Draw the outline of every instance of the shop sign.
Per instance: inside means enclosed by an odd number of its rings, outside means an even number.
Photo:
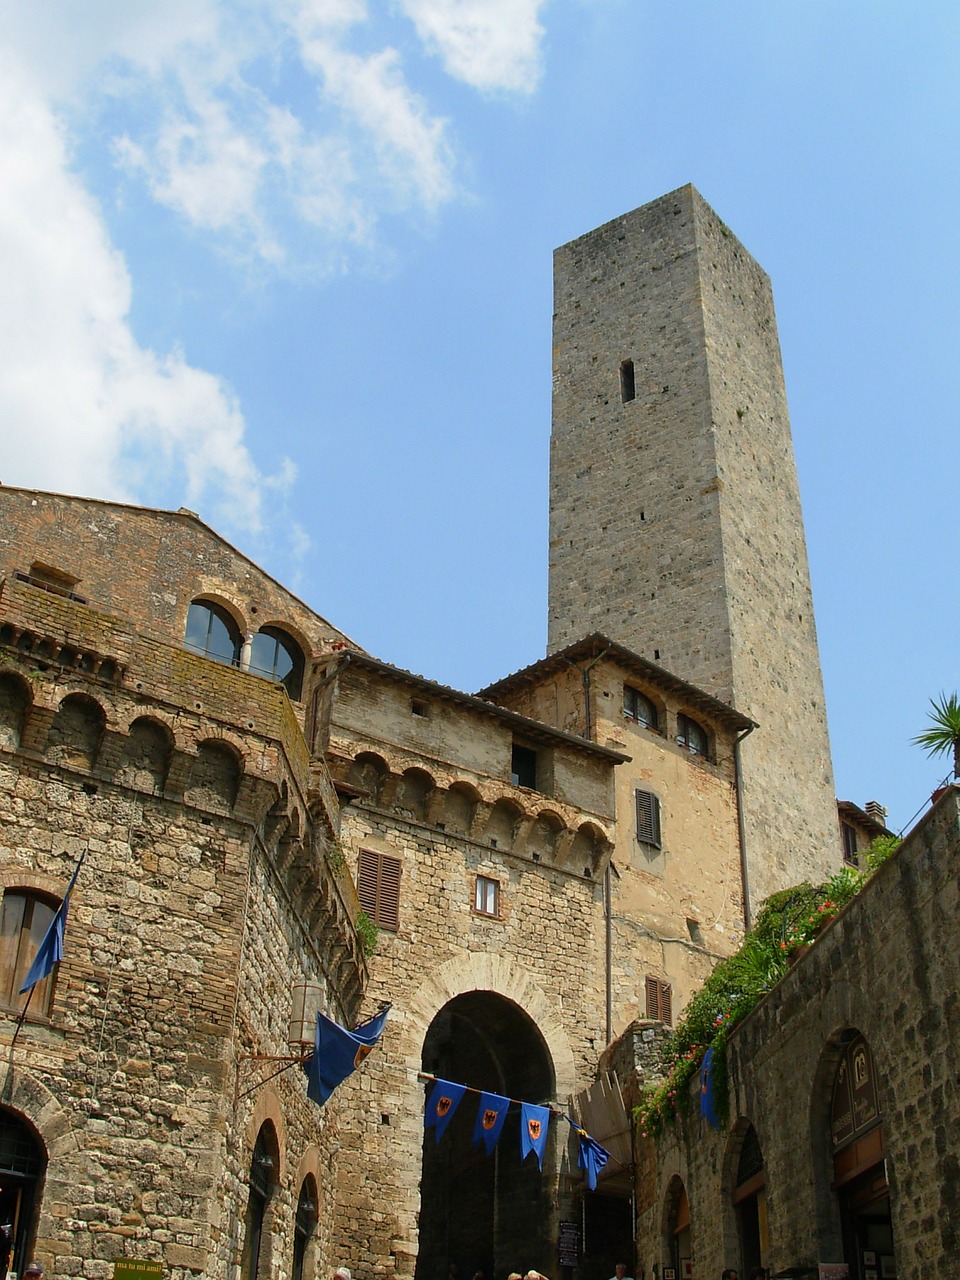
[[[138,1259],[116,1259],[114,1263],[113,1280],[147,1280],[152,1277],[162,1277],[163,1273],[162,1262]]]

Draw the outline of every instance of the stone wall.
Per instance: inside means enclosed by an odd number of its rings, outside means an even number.
[[[0,885],[60,899],[80,852],[86,856],[71,902],[65,949],[48,1015],[38,1000],[18,1036],[3,1102],[36,1131],[48,1160],[35,1236],[29,1246],[54,1274],[107,1280],[116,1256],[160,1259],[169,1278],[238,1274],[253,1145],[262,1122],[274,1125],[279,1154],[270,1201],[271,1274],[288,1271],[297,1196],[306,1178],[317,1191],[319,1218],[306,1275],[324,1275],[331,1265],[331,1170],[336,1168],[337,1105],[318,1113],[295,1067],[267,1084],[287,1046],[292,986],[311,982],[335,1017],[349,1022],[359,1007],[366,974],[353,924],[357,904],[326,860],[334,814],[317,812],[302,733],[280,687],[138,635],[133,625],[30,585],[7,581],[0,595]],[[0,1014],[0,1035],[9,1045],[15,1029],[15,1008]],[[97,655],[88,668],[76,663],[75,653]]]
[[[867,1039],[875,1067],[898,1280],[948,1279],[960,1273],[960,1170],[953,1136],[960,1128],[960,1096],[956,1068],[960,966],[954,939],[960,914],[960,788],[952,787],[910,834],[896,853],[729,1040],[730,1118],[718,1134],[697,1117],[694,1097],[690,1117],[655,1145],[647,1143],[637,1193],[639,1251],[650,1276],[653,1262],[665,1263],[664,1223],[671,1179],[682,1178],[690,1203],[694,1278],[704,1280],[739,1262],[736,1217],[730,1200],[739,1149],[747,1124],[755,1127],[763,1157],[770,1249],[762,1261],[773,1270],[843,1258],[839,1204],[833,1184],[829,1099],[842,1048],[856,1031]]]
[[[573,773],[577,760],[584,761],[581,795],[605,797],[601,811],[574,806],[569,787],[562,798],[509,783],[511,716],[469,699],[453,706],[448,691],[419,682],[415,717],[395,674],[348,662],[339,674],[328,734],[334,776],[355,789],[342,817],[342,847],[356,875],[361,850],[394,857],[400,864],[398,928],[379,933],[366,1008],[388,999],[394,1005],[379,1049],[341,1090],[351,1118],[342,1133],[338,1248],[366,1275],[411,1275],[430,1276],[455,1259],[463,1272],[556,1267],[556,1221],[582,1180],[566,1164],[566,1131],[555,1139],[543,1179],[507,1142],[493,1158],[457,1156],[450,1136],[440,1148],[428,1134],[430,1167],[423,1165],[424,1069],[530,1101],[561,1101],[591,1081],[598,1053],[604,1046],[603,871],[610,852],[613,757],[590,744],[552,735],[554,757]],[[443,1245],[423,1224],[458,1179],[457,1226]],[[475,880],[479,874],[499,885],[498,911],[490,916],[476,911]],[[438,1028],[453,1016],[457,1034],[438,1035]],[[498,1191],[483,1191],[495,1165]],[[457,1162],[477,1159],[468,1176]],[[435,1166],[450,1158],[442,1175]]]

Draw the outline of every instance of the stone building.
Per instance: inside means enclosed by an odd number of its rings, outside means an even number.
[[[848,1263],[851,1280],[950,1280],[960,1274],[960,1166],[954,1137],[960,1129],[960,1094],[956,1058],[960,964],[955,939],[960,905],[960,787],[949,787],[885,864],[750,1016],[732,1034],[728,1048],[730,1116],[716,1132],[699,1116],[696,1097],[688,1113],[655,1144],[645,1143],[643,1171],[637,1182],[638,1245],[637,1276],[713,1277],[733,1266],[743,1275],[762,1264],[774,1275],[816,1276],[818,1263]]]
[[[188,513],[162,513],[5,488],[0,493],[0,854],[4,1058],[0,1136],[0,1222],[12,1224],[14,1271],[36,1253],[52,1275],[110,1276],[116,1258],[159,1260],[170,1278],[255,1274],[312,1275],[326,1257],[334,1213],[329,1171],[339,1139],[336,1107],[319,1116],[294,1070],[277,1075],[273,1057],[290,1053],[291,991],[307,983],[334,1016],[350,1023],[358,1012],[368,972],[354,925],[359,908],[353,883],[334,858],[339,806],[322,758],[310,760],[303,738],[302,667],[339,635]],[[22,1027],[17,1028],[20,983],[81,853],[85,859],[71,900],[64,960],[32,993]],[[217,660],[225,643],[237,661],[272,657],[288,685]]]
[[[586,1197],[569,1125],[556,1117],[541,1172],[521,1157],[515,1112],[491,1158],[470,1142],[476,1106],[462,1105],[442,1142],[423,1130],[425,1076],[587,1114],[599,1068],[628,1037],[650,1052],[714,963],[736,947],[769,889],[836,866],[840,851],[798,499],[767,278],[689,187],[558,253],[549,656],[471,696],[374,659],[194,516],[0,486],[0,829],[6,1090],[0,1102],[0,1212],[14,1224],[18,1265],[29,1248],[59,1273],[108,1278],[117,1257],[161,1262],[171,1279],[313,1280],[347,1259],[363,1279],[534,1269],[556,1275],[560,1237],[579,1239],[578,1280],[634,1251],[636,1167],[622,1107],[622,1159]],[[317,1006],[349,1026],[384,1002],[393,1004],[379,1048],[320,1111],[307,1101],[299,1066]],[[19,981],[81,852],[86,860],[71,905],[66,958],[17,1028]],[[364,954],[369,920],[379,930],[375,955]]]

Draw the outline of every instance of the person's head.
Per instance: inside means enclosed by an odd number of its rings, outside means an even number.
[[[618,1280],[624,1280],[627,1274],[627,1265],[621,1262],[615,1263],[615,1275]]]
[[[512,1272],[508,1275],[507,1280],[524,1280],[520,1273]]]
[[[738,1280],[738,1274],[735,1268],[726,1268],[722,1273],[721,1280]]]
[[[38,1262],[32,1261],[27,1266],[24,1272],[24,1277],[34,1278],[32,1280],[42,1280],[43,1274],[43,1268]]]
[[[351,1273],[348,1268],[341,1266],[336,1269],[334,1273],[334,1280],[351,1280]]]

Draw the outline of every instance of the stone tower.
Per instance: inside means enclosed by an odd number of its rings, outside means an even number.
[[[752,905],[780,886],[827,873],[839,860],[837,816],[805,542],[771,288],[765,273],[693,187],[688,185],[577,239],[556,251],[550,511],[549,652],[553,652],[592,631],[602,632],[752,717],[760,726],[741,746],[746,856]]]

